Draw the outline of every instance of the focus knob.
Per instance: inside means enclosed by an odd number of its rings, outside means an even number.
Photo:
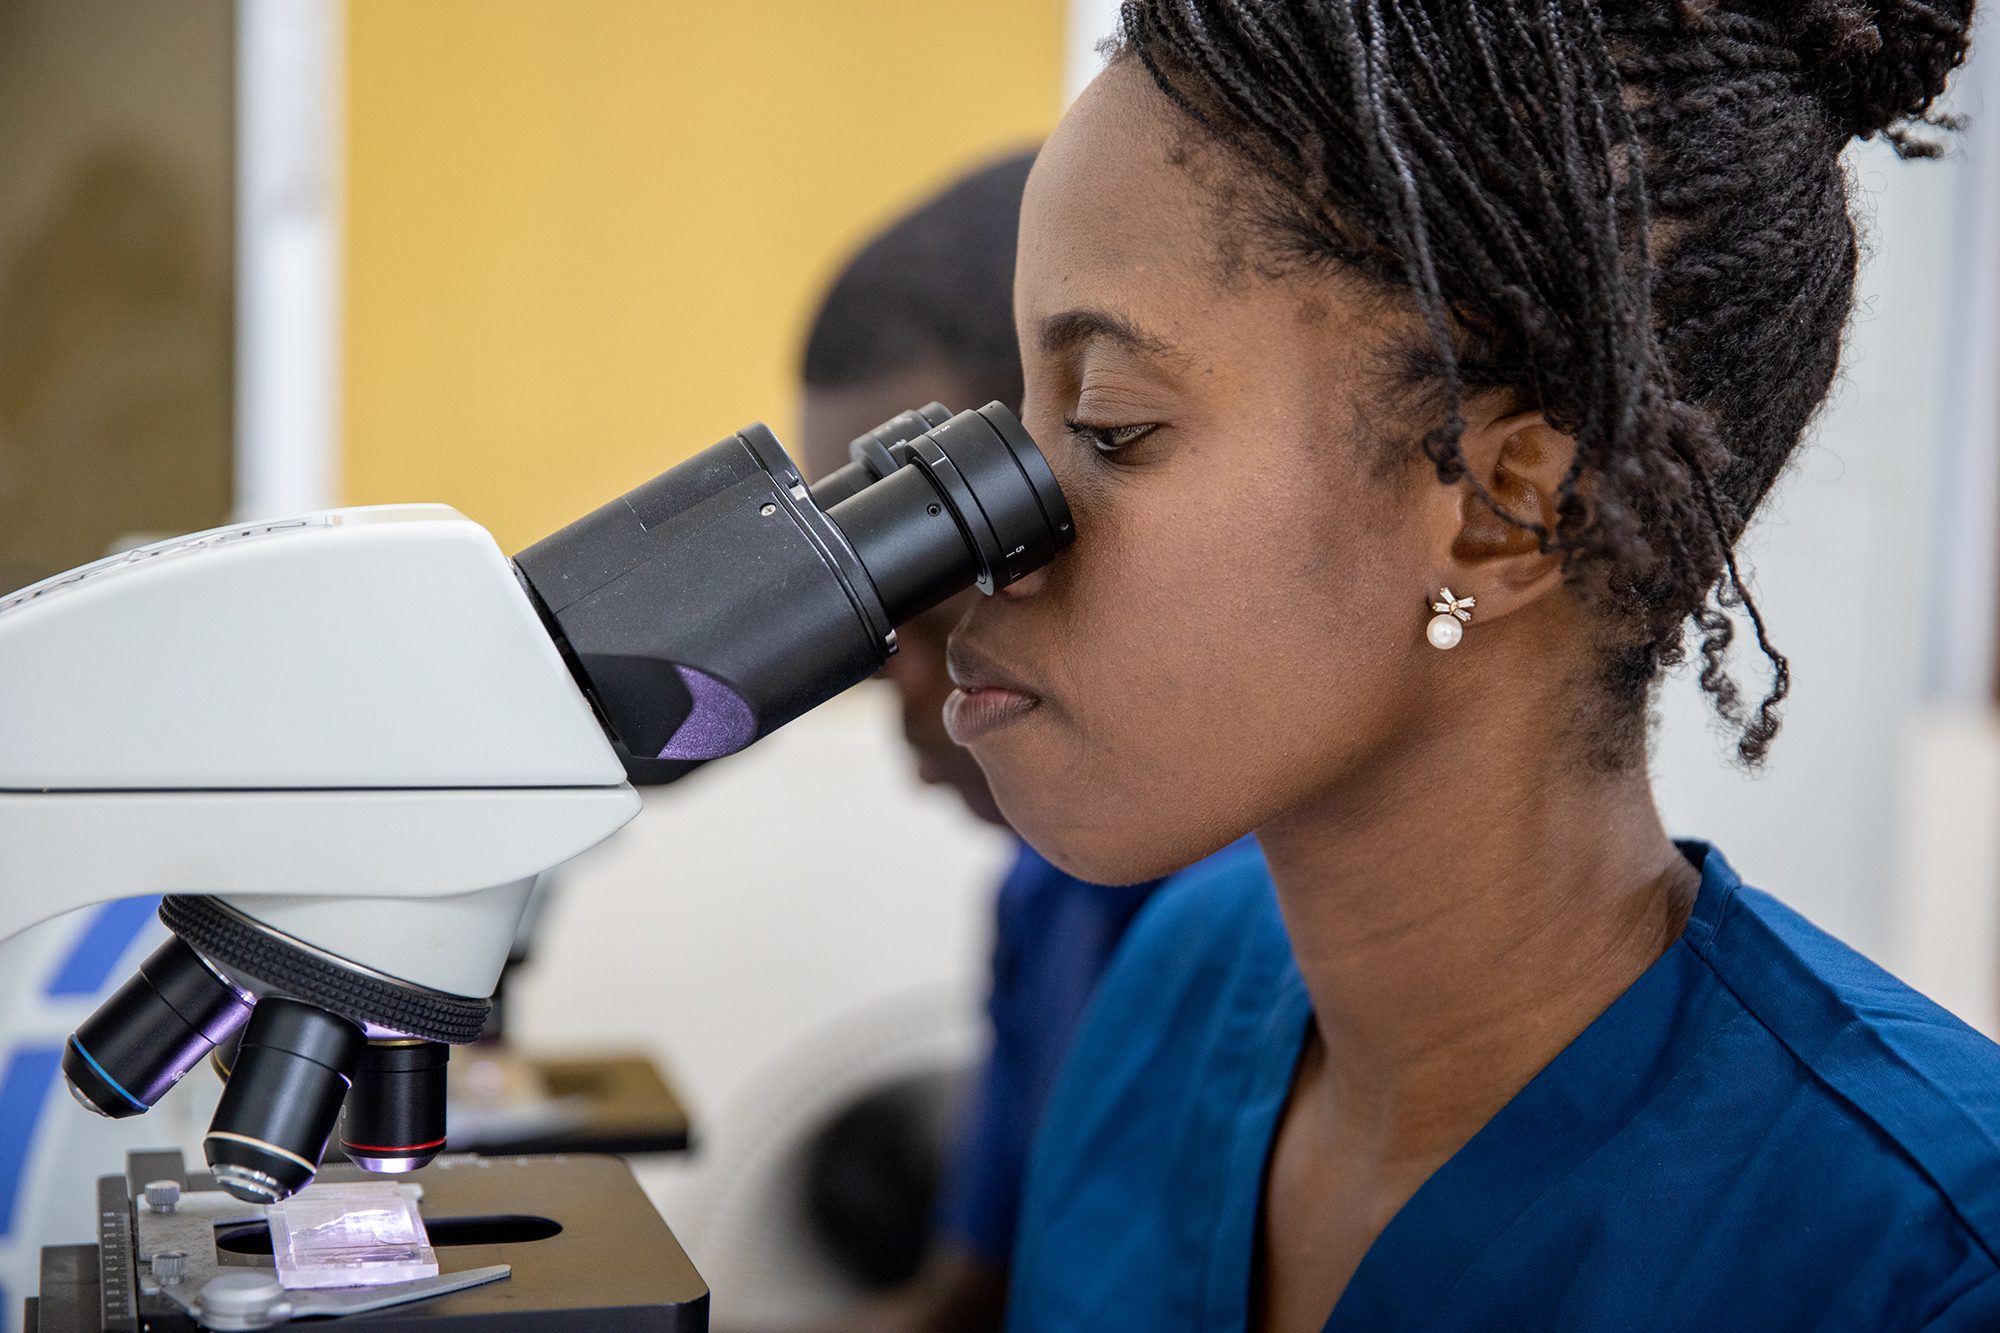
[[[184,1251],[163,1251],[152,1255],[150,1262],[151,1277],[163,1285],[174,1285],[183,1280],[189,1272],[189,1257]]]

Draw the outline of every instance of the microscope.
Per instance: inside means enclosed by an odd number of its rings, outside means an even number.
[[[442,505],[353,508],[216,529],[113,556],[0,598],[0,937],[88,903],[159,892],[170,938],[70,1037],[61,1063],[76,1102],[104,1117],[141,1115],[219,1045],[232,1045],[224,1090],[203,1145],[217,1195],[260,1206],[287,1199],[314,1179],[331,1140],[363,1171],[398,1175],[428,1164],[442,1149],[448,1048],[477,1038],[535,876],[606,838],[638,812],[637,786],[664,784],[745,746],[874,673],[896,649],[895,626],[973,584],[991,594],[1047,564],[1075,535],[1055,475],[1019,422],[998,403],[952,415],[936,403],[899,416],[853,443],[850,464],[811,487],[766,427],[747,427],[509,559],[482,528]],[[782,813],[766,815],[770,837],[784,836]]]

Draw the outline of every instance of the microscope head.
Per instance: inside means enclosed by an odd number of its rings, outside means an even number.
[[[629,777],[641,785],[671,782],[700,763],[733,752],[875,672],[894,650],[894,627],[972,585],[991,593],[1044,565],[1074,537],[1069,511],[1047,462],[1014,416],[998,403],[952,416],[938,404],[898,416],[854,443],[855,462],[810,490],[769,430],[753,425],[522,552],[515,563],[597,710]]]
[[[198,534],[102,561],[0,599],[0,847],[0,937],[73,906],[166,890],[160,916],[174,934],[71,1038],[63,1064],[78,1102],[105,1116],[139,1115],[204,1056],[233,1042],[224,1094],[204,1146],[219,1182],[246,1200],[280,1200],[310,1182],[336,1126],[348,1157],[376,1171],[412,1171],[443,1147],[445,1054],[478,1036],[536,875],[607,837],[638,811],[634,784],[663,783],[742,747],[875,672],[895,649],[894,626],[973,584],[991,592],[1043,566],[1074,537],[1070,514],[1048,465],[1010,412],[996,404],[952,416],[936,405],[900,416],[854,444],[855,463],[810,490],[768,429],[751,425],[508,561],[480,527],[437,505],[353,509]]]

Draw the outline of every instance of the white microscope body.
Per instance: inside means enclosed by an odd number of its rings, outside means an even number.
[[[491,994],[534,876],[607,837],[636,814],[640,802],[589,705],[502,553],[485,530],[442,505],[347,509],[202,533],[115,556],[0,599],[0,938],[87,903],[160,892],[210,894],[297,942],[428,989],[475,998]]]

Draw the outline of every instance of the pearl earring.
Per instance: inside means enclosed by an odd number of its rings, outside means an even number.
[[[1462,640],[1464,623],[1468,623],[1477,600],[1470,596],[1457,599],[1447,587],[1440,591],[1440,599],[1431,603],[1432,610],[1437,613],[1428,623],[1425,636],[1433,647],[1440,650],[1449,650],[1456,647]]]

